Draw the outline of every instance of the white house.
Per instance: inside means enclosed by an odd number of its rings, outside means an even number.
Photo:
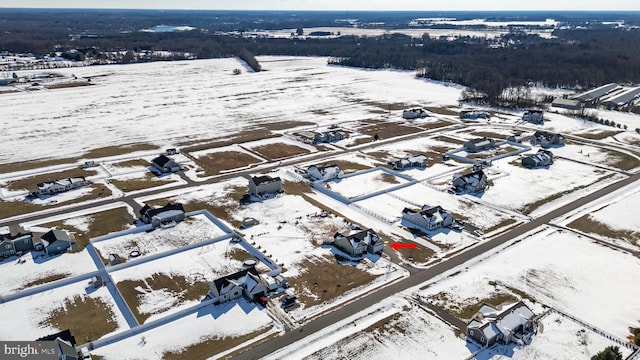
[[[424,205],[421,211],[417,211],[407,208],[402,211],[402,224],[410,228],[416,228],[425,231],[431,231],[441,227],[447,227],[452,225],[453,221],[453,214],[439,206],[431,207],[427,205]]]
[[[338,179],[344,177],[344,172],[336,165],[330,164],[326,164],[322,166],[310,165],[307,170],[307,177],[313,181],[317,181],[319,180],[326,181],[334,179]]]
[[[254,266],[240,271],[217,279],[210,283],[210,289],[209,296],[213,299],[215,303],[224,303],[244,296],[247,300],[252,301],[262,296],[267,296],[269,292],[268,284],[265,284],[260,274],[256,270]]]
[[[84,186],[87,182],[84,177],[73,177],[71,178],[57,180],[52,182],[48,182],[38,183],[35,193],[37,195],[52,195],[58,193],[67,191]]]
[[[427,157],[424,155],[418,155],[414,156],[408,156],[398,160],[393,163],[394,169],[398,170],[402,170],[412,168],[426,168],[427,164]]]
[[[429,116],[428,112],[425,110],[421,108],[416,108],[412,109],[407,109],[403,111],[402,117],[405,119],[409,119],[424,118],[428,116]]]
[[[355,228],[343,233],[337,232],[334,236],[334,246],[351,256],[355,258],[362,258],[366,253],[375,254],[383,253],[384,248],[384,243],[378,235],[372,229],[364,230],[359,228]]]

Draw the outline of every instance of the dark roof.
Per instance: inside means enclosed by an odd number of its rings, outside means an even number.
[[[218,292],[220,292],[224,286],[229,285],[229,280],[237,280],[245,276],[249,273],[253,274],[253,275],[257,276],[259,275],[256,269],[252,266],[253,267],[248,268],[232,274],[214,280],[214,284]]]
[[[160,208],[152,208],[147,205],[140,210],[141,215],[145,215],[149,218],[151,218],[156,215],[163,212],[173,210],[179,210],[183,212],[184,212],[184,208],[182,204],[180,203],[173,204],[169,203],[166,203],[168,204]]]
[[[52,229],[46,233],[41,236],[41,239],[46,241],[50,244],[58,240],[67,241],[73,241],[73,240],[66,231],[54,229]]]
[[[594,100],[610,93],[611,92],[620,88],[620,86],[614,83],[610,83],[612,84],[607,84],[579,95],[573,97],[573,99],[576,99],[584,101],[589,101]]]
[[[533,135],[533,137],[538,138],[544,137],[546,140],[551,140],[554,136],[558,135],[559,137],[562,135],[552,133],[545,131],[536,131]]]
[[[266,183],[277,181],[281,181],[279,177],[271,178],[270,176],[264,175],[262,176],[256,177],[252,177],[252,180],[253,182],[256,186],[261,184]]]
[[[71,329],[67,329],[62,331],[61,332],[50,335],[36,339],[36,341],[54,341],[58,338],[65,341],[70,343],[74,346],[76,345],[76,341],[70,330]]]
[[[164,155],[161,155],[151,161],[153,162],[151,163],[155,164],[160,167],[164,167],[168,162],[172,161],[171,159]]]
[[[422,212],[421,210],[420,213],[422,215],[426,215],[429,217],[433,216],[436,212],[446,212],[440,205],[428,208],[423,208]]]

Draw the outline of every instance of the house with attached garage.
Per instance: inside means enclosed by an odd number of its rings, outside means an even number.
[[[262,196],[270,194],[274,194],[282,192],[282,183],[280,178],[278,177],[273,178],[267,175],[263,175],[256,177],[251,177],[249,180],[249,193],[254,196],[262,197]]]
[[[36,340],[37,341],[54,341],[55,349],[57,354],[57,358],[61,360],[75,360],[80,359],[80,355],[75,346],[76,342],[75,338],[69,329],[57,333],[43,337]]]
[[[354,258],[361,258],[366,254],[380,254],[384,249],[384,242],[373,229],[364,230],[358,227],[354,228],[344,232],[335,232],[333,245],[340,250]]]
[[[469,153],[474,153],[489,150],[495,148],[495,140],[487,137],[472,139],[464,143],[463,146],[464,150]]]
[[[265,284],[263,279],[253,266],[248,268],[226,276],[217,279],[210,283],[210,291],[208,295],[214,302],[219,304],[234,300],[243,296],[249,301],[257,300],[261,297],[267,296],[269,292],[268,284]]]
[[[450,227],[453,222],[453,214],[439,206],[433,206],[424,205],[420,211],[417,211],[407,208],[402,211],[402,225],[412,228],[424,231],[431,231],[443,227]]]
[[[167,203],[168,204],[160,208],[152,208],[147,204],[139,211],[140,215],[140,220],[145,223],[153,225],[154,228],[174,224],[183,221],[185,217],[185,213],[183,205],[180,203],[175,204]]]
[[[424,118],[429,116],[428,112],[425,110],[421,108],[414,108],[412,109],[407,109],[403,111],[402,117],[405,119],[409,119]]]
[[[427,157],[424,155],[417,155],[415,156],[407,156],[401,159],[395,161],[393,164],[395,170],[401,170],[413,168],[419,168],[424,169],[427,165]]]
[[[337,141],[342,140],[346,138],[346,133],[340,130],[337,130],[333,131],[328,131],[314,134],[313,142],[314,144],[323,143],[328,143]]]
[[[70,178],[64,179],[48,182],[38,183],[34,194],[38,196],[43,195],[51,195],[67,191],[81,187],[88,183],[84,177],[74,177]]]
[[[544,148],[547,148],[555,146],[563,146],[565,143],[565,138],[560,134],[553,133],[544,131],[537,131],[531,136],[530,141],[531,145],[534,146],[539,145]]]
[[[64,253],[70,251],[75,243],[75,239],[67,232],[62,230],[52,229],[46,233],[41,236],[41,240],[46,254],[50,256],[59,254]]]
[[[152,160],[151,163],[152,169],[153,169],[162,174],[167,173],[173,173],[181,170],[181,166],[170,158],[164,155],[160,155]]]
[[[476,193],[483,192],[486,188],[488,184],[488,180],[486,175],[482,169],[477,169],[467,174],[461,174],[457,173],[453,175],[452,191],[456,193]]]
[[[542,110],[528,110],[523,113],[522,118],[523,121],[528,122],[534,124],[543,124],[544,122],[544,114]]]
[[[522,158],[521,162],[522,166],[529,169],[534,168],[546,166],[553,164],[553,154],[551,151],[540,149],[537,153],[526,157]]]
[[[521,301],[512,304],[508,305],[503,305],[500,310],[486,304],[481,307],[477,315],[467,324],[466,333],[467,339],[475,342],[483,346],[490,346],[496,343],[510,344],[508,343],[525,344],[535,331],[534,320],[535,316],[531,309]]]
[[[0,234],[0,257],[9,257],[18,253],[30,251],[34,249],[33,234],[25,230],[18,226],[10,226],[10,232],[6,234]]]
[[[307,168],[307,176],[310,180],[315,181],[321,180],[326,181],[334,179],[338,179],[344,177],[344,172],[337,165],[331,164],[327,164],[320,166],[312,165]]]

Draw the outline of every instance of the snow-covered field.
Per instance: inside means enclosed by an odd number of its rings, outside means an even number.
[[[66,329],[57,329],[46,324],[51,313],[57,309],[65,309],[66,300],[72,301],[75,296],[99,299],[108,307],[113,314],[112,320],[116,322],[116,330],[109,334],[112,334],[128,328],[126,321],[116,305],[107,287],[102,287],[94,290],[86,281],[80,281],[71,284],[5,303],[0,303],[0,312],[7,323],[12,325],[0,327],[0,337],[4,340],[17,340],[34,339],[55,333]],[[87,339],[76,339],[81,343]]]
[[[635,256],[605,247],[570,232],[548,229],[526,238],[492,256],[486,256],[465,266],[459,274],[436,282],[423,291],[424,295],[430,296],[444,307],[472,305],[479,301],[490,297],[498,291],[509,293],[508,287],[516,289],[532,297],[538,303],[554,307],[623,339],[629,335],[628,327],[638,327],[637,313],[640,309],[640,291],[633,285],[633,274],[640,270],[640,262]],[[444,294],[448,300],[437,299],[439,294]],[[495,281],[497,286],[488,284]]]
[[[347,198],[355,198],[379,191],[394,187],[408,182],[407,180],[390,174],[381,170],[374,170],[328,182],[331,190]]]
[[[164,354],[169,352],[180,353],[188,347],[203,343],[209,340],[218,340],[223,344],[233,338],[259,331],[266,333],[256,336],[250,340],[255,341],[272,331],[274,325],[272,320],[265,311],[241,299],[238,303],[233,302],[216,306],[212,305],[205,307],[194,313],[145,332],[111,344],[93,351],[92,354],[104,357],[105,360],[140,359],[154,360],[163,358]],[[217,352],[214,346],[210,344],[208,353],[213,354]]]
[[[130,252],[135,250],[139,251],[141,256],[149,255],[174,249],[208,240],[225,234],[225,231],[214,224],[204,215],[197,215],[185,218],[185,220],[170,228],[159,228],[149,232],[137,232],[120,236],[103,241],[98,242],[94,242],[94,247],[101,253],[102,257],[106,259],[109,254],[117,254],[124,258],[126,258]]]
[[[34,282],[43,279],[57,275],[60,277],[69,277],[97,270],[91,256],[84,250],[80,252],[64,254],[50,257],[41,252],[29,252],[19,258],[13,257],[0,262],[0,270],[5,276],[0,277],[0,296],[17,292],[21,290],[35,286]],[[25,261],[19,263],[18,260]]]
[[[258,57],[265,72],[232,75],[233,69],[243,66],[237,59],[218,59],[59,69],[61,73],[72,73],[80,77],[91,77],[93,86],[24,93],[3,94],[0,109],[4,116],[0,122],[6,150],[3,163],[54,157],[80,156],[87,150],[87,144],[94,148],[137,143],[151,143],[164,147],[190,141],[221,139],[252,126],[270,123],[306,121],[321,124],[370,118],[372,109],[379,109],[373,102],[387,103],[390,97],[396,102],[414,103],[426,105],[455,105],[463,88],[417,79],[412,71],[377,71],[329,66],[326,58]],[[190,126],[175,126],[178,120]],[[50,129],[35,133],[31,129]]]

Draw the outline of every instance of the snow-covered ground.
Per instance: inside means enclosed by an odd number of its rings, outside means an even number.
[[[164,147],[187,141],[221,139],[252,126],[277,122],[296,122],[302,120],[321,124],[370,118],[372,109],[381,108],[370,102],[387,103],[390,97],[393,101],[429,105],[455,105],[463,88],[414,78],[413,71],[364,70],[344,67],[328,66],[326,58],[276,57],[258,57],[265,72],[232,75],[233,69],[243,66],[237,59],[218,59],[59,69],[62,74],[72,73],[80,77],[90,77],[95,86],[82,87],[25,93],[4,93],[0,110],[4,115],[0,122],[6,150],[3,163],[54,157],[80,156],[87,150],[87,144],[94,148],[137,143],[151,143]],[[177,118],[190,126],[176,126]],[[30,129],[50,129],[35,133]]]
[[[94,247],[101,253],[102,257],[106,259],[109,254],[117,254],[124,258],[126,258],[130,252],[136,250],[140,252],[140,256],[145,256],[174,249],[212,239],[225,234],[225,231],[214,224],[204,215],[197,215],[185,218],[185,220],[170,228],[159,228],[149,232],[137,232],[120,236],[103,241],[98,242],[94,242]]]
[[[41,252],[31,251],[19,258],[13,257],[0,262],[0,270],[5,276],[0,277],[0,296],[10,294],[36,285],[27,285],[42,279],[58,275],[57,277],[69,277],[97,270],[91,256],[85,250],[75,253],[70,253],[54,256],[48,256]]]
[[[436,281],[422,292],[445,308],[472,305],[483,299],[489,298],[498,291],[510,293],[509,287],[527,294],[539,303],[556,308],[624,340],[629,334],[628,327],[638,327],[637,314],[640,309],[640,290],[633,285],[633,274],[640,270],[640,261],[635,256],[605,247],[570,232],[550,229],[538,233],[502,250],[493,256],[487,255],[466,265],[458,275]],[[495,281],[497,286],[488,284]]]
[[[407,180],[390,174],[382,170],[374,170],[340,179],[334,180],[327,183],[331,190],[347,198],[355,198],[375,192],[383,190],[407,183]]]
[[[3,316],[4,321],[12,326],[0,326],[0,338],[7,340],[17,340],[34,339],[55,333],[66,329],[56,329],[46,324],[51,313],[57,309],[65,309],[65,301],[73,301],[75,296],[99,299],[110,309],[113,314],[112,320],[116,322],[116,330],[106,336],[128,328],[126,321],[116,305],[107,287],[102,287],[94,290],[86,281],[80,281],[68,285],[42,292],[10,302],[0,303],[0,312]],[[87,339],[78,339],[79,343]]]
[[[170,352],[179,353],[191,346],[203,343],[209,340],[219,340],[224,344],[224,340],[260,331],[265,333],[250,339],[255,341],[272,332],[275,324],[265,311],[241,299],[237,303],[233,302],[220,305],[212,305],[205,307],[194,313],[153,329],[111,344],[92,351],[94,355],[102,356],[106,360],[135,359],[146,359],[153,360],[163,358],[164,353]],[[209,353],[213,354],[217,352],[213,347]]]

